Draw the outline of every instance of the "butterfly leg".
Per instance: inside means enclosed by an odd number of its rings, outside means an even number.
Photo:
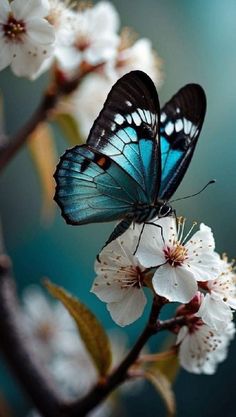
[[[132,223],[132,219],[125,219],[118,223],[118,224],[113,231],[109,238],[106,242],[104,246],[105,247],[114,240],[118,238],[120,236],[129,228]]]
[[[139,235],[138,241],[134,252],[133,255],[133,257],[136,253],[138,249],[141,239],[144,229],[146,223],[143,223],[141,231]]]
[[[152,222],[147,222],[144,224],[151,225],[152,225],[159,228],[161,232],[161,235],[162,239],[164,245],[165,243],[165,241],[163,233],[163,228],[162,226]]]

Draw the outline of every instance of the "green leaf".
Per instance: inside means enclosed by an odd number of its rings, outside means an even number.
[[[170,383],[167,377],[164,375],[157,369],[148,368],[148,369],[144,371],[144,375],[146,379],[150,381],[156,389],[162,398],[165,404],[167,411],[167,416],[169,417],[173,417],[176,413],[176,405],[175,396]]]
[[[75,321],[79,330],[82,339],[86,347],[92,358],[100,376],[105,376],[110,368],[112,357],[109,339],[104,329],[93,313],[83,304],[76,298],[72,296],[61,287],[55,285],[46,279],[45,285],[52,296],[61,301]]]
[[[53,199],[54,194],[55,190],[55,185],[53,177],[54,172],[57,161],[57,154],[53,135],[52,131],[47,123],[40,123],[34,131],[30,136],[28,142],[28,147],[29,151],[34,163],[40,181],[42,192],[43,200],[42,211],[42,215],[43,219],[47,221],[51,219],[54,215],[55,205]]]
[[[165,359],[161,359],[152,364],[153,368],[158,370],[168,379],[170,383],[174,382],[177,376],[178,372],[180,368],[179,362],[177,354],[174,354],[167,357]]]
[[[54,121],[57,122],[63,133],[66,137],[68,141],[71,145],[77,145],[85,143],[80,133],[78,124],[75,118],[69,113],[57,113],[54,117]]]

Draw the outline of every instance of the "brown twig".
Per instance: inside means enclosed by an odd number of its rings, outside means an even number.
[[[38,107],[23,127],[14,135],[4,142],[0,148],[0,171],[3,170],[8,163],[15,155],[38,125],[49,117],[50,113],[56,106],[61,96],[65,96],[70,94],[75,91],[84,76],[91,72],[99,70],[104,64],[100,64],[96,66],[85,66],[81,70],[78,76],[71,79],[65,79],[63,75],[59,71],[55,72],[55,80],[45,93]]]
[[[167,300],[160,297],[154,297],[153,303],[148,322],[142,333],[133,347],[120,365],[104,380],[98,383],[83,399],[78,401],[71,405],[66,406],[71,417],[80,417],[84,416],[97,405],[101,402],[116,388],[123,382],[125,381],[128,376],[128,371],[130,367],[136,360],[140,352],[148,340],[159,331],[159,324],[157,320],[161,309]]]

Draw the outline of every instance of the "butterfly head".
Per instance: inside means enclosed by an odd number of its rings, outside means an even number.
[[[161,217],[166,217],[172,214],[173,213],[173,209],[170,204],[166,201],[165,201],[160,204],[162,205],[159,205],[158,217],[160,218]]]

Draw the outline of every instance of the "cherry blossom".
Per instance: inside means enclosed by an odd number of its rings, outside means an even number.
[[[119,24],[119,18],[117,13],[113,6],[108,2],[102,1],[97,4],[93,7],[87,8],[83,10],[78,10],[74,15],[70,22],[70,28],[66,42],[60,44],[60,48],[57,48],[56,55],[59,66],[66,71],[76,70],[82,62],[85,62],[92,65],[96,65],[101,63],[105,63],[114,56],[119,40],[117,32]]]
[[[122,327],[135,321],[142,315],[146,302],[146,297],[143,290],[145,276],[144,272],[145,270],[133,254],[135,250],[141,227],[137,226],[134,230],[131,228],[120,237],[105,247],[99,256],[100,261],[96,261],[95,268],[97,275],[91,290],[98,298],[107,303],[107,307],[113,320]]]
[[[215,373],[218,364],[226,358],[229,344],[233,338],[235,333],[235,327],[232,322],[228,323],[220,333],[216,331],[207,325],[203,323],[201,319],[195,317],[189,322],[188,326],[183,326],[180,330],[177,337],[177,345],[179,345],[179,358],[181,366],[188,371],[193,373],[200,374],[200,373],[211,374]]]
[[[59,348],[61,352],[70,352],[72,348],[68,335],[74,332],[75,334],[75,327],[71,318],[63,306],[59,303],[52,303],[45,295],[43,291],[36,285],[27,288],[23,294],[23,303],[22,307],[23,313],[23,330],[30,343],[31,347],[43,361],[51,361],[52,357]]]
[[[169,217],[161,218],[156,221],[156,225],[145,225],[137,255],[139,261],[144,267],[151,268],[156,268],[152,281],[154,291],[159,295],[165,297],[170,301],[173,301],[185,303],[190,301],[196,293],[198,288],[197,281],[206,281],[214,279],[218,276],[220,267],[218,257],[214,250],[215,245],[213,235],[210,228],[203,224],[200,225],[200,230],[195,233],[190,237],[194,224],[185,237],[184,235],[185,220],[178,218],[176,227],[176,218],[169,216]]]
[[[208,291],[203,299],[197,314],[207,324],[216,330],[220,330],[224,329],[225,325],[232,320],[233,316],[232,310],[236,310],[236,291],[235,274],[231,264],[225,259],[220,260],[220,264],[221,270],[219,275],[216,279],[208,281],[203,283],[203,290]]]
[[[0,71],[10,65],[15,75],[33,78],[43,63],[53,52],[55,36],[53,28],[45,18],[48,12],[47,4],[39,0],[30,0],[24,3],[22,7],[22,0],[14,0],[10,3],[6,0],[1,0],[0,5]]]
[[[145,38],[138,39],[137,41],[130,45],[122,46],[122,34],[121,36],[121,47],[118,48],[116,57],[108,62],[106,69],[107,69],[107,73],[114,81],[126,73],[133,70],[140,70],[146,72],[153,80],[157,87],[161,86],[163,78],[163,74],[161,70],[162,62],[157,53],[153,50],[151,42],[149,39]]]

